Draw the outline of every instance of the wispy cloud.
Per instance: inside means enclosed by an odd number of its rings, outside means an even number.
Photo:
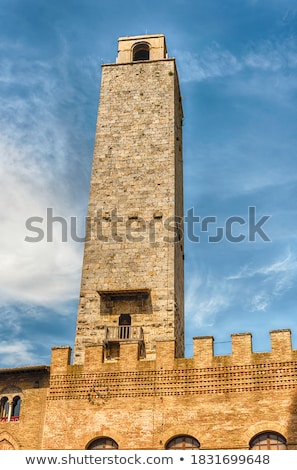
[[[223,48],[218,43],[214,43],[205,49],[199,54],[194,54],[190,52],[175,51],[175,55],[179,57],[178,62],[181,81],[185,82],[194,81],[198,82],[217,77],[225,77],[249,70],[276,72],[281,70],[287,73],[291,70],[295,70],[297,66],[297,39],[294,37],[290,37],[284,40],[282,38],[278,41],[266,40],[261,43],[250,46],[248,51],[243,52],[239,54]]]
[[[226,283],[217,280],[211,275],[201,278],[198,273],[197,275],[188,281],[186,285],[185,306],[188,321],[196,328],[203,326],[212,326],[214,323],[218,314],[223,312],[230,304],[232,300],[231,299],[230,292]]]
[[[36,355],[32,351],[32,345],[28,341],[20,340],[14,341],[8,340],[10,341],[0,341],[0,351],[1,361],[2,367],[14,367],[32,364],[36,364]]]
[[[178,63],[180,70],[180,77],[182,82],[197,81],[199,82],[210,78],[231,75],[238,72],[242,68],[242,64],[238,60],[230,51],[223,49],[216,43],[206,49],[200,55],[192,55],[194,53],[177,51],[175,54],[179,58]]]
[[[287,255],[283,256],[271,263],[259,266],[252,265],[247,265],[243,267],[235,274],[225,277],[229,281],[237,281],[242,284],[236,287],[240,291],[242,285],[249,294],[247,298],[248,303],[251,307],[251,311],[265,311],[271,306],[273,302],[281,297],[295,286],[297,278],[297,258],[295,252],[289,251]]]
[[[241,268],[237,274],[228,276],[227,279],[241,279],[254,277],[260,275],[264,277],[277,275],[282,274],[288,275],[297,274],[297,258],[295,254],[290,251],[286,256],[269,264],[262,266],[251,266],[247,265]]]
[[[71,62],[65,51],[61,49],[61,56],[56,58],[55,63],[31,59],[22,54],[22,49],[20,45],[13,48],[14,56],[0,55],[0,104],[2,111],[0,121],[1,128],[0,147],[1,200],[0,213],[2,225],[0,236],[0,294],[2,302],[14,301],[40,303],[44,305],[53,305],[61,299],[66,300],[77,296],[80,276],[83,244],[74,242],[62,243],[58,227],[52,243],[41,242],[37,243],[24,242],[28,232],[24,224],[28,218],[36,216],[44,218],[43,229],[46,229],[45,213],[47,207],[53,208],[54,215],[61,216],[67,220],[71,216],[78,216],[78,236],[83,236],[93,139],[92,126],[88,115],[89,108],[87,93],[98,81],[94,79],[95,69],[93,62],[86,60],[86,64]],[[82,136],[81,128],[88,127],[84,140],[78,140],[77,135]],[[75,73],[75,80],[68,80],[72,69]],[[86,194],[83,200],[80,194]]]

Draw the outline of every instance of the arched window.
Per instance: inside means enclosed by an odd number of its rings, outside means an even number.
[[[133,48],[133,61],[136,61],[149,60],[150,56],[149,49],[149,44],[145,43],[137,43]]]
[[[93,441],[88,445],[87,449],[90,450],[95,450],[114,449],[118,449],[118,444],[111,438],[107,437],[103,437]]]
[[[12,417],[14,418],[18,418],[20,414],[20,410],[21,400],[20,396],[16,396],[13,398],[12,407]]]
[[[268,431],[257,435],[252,438],[250,442],[250,449],[259,450],[283,450],[287,449],[286,443],[286,439],[280,434],[272,431]]]
[[[196,449],[200,448],[200,444],[198,440],[191,436],[187,435],[179,435],[169,440],[164,448],[173,450],[176,449],[182,450],[187,449]]]
[[[8,419],[9,411],[9,404],[8,397],[2,397],[0,401],[0,420],[5,421]]]

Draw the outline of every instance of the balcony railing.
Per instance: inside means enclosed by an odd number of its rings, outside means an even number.
[[[143,339],[143,331],[142,327],[121,325],[123,326],[109,327],[106,328],[105,341],[108,342],[133,341],[142,341]]]
[[[19,421],[19,416],[11,416],[9,420],[7,416],[6,417],[2,417],[0,418],[0,422],[14,422]]]
[[[13,422],[19,421],[19,416],[12,416],[10,419],[10,421],[15,421]]]

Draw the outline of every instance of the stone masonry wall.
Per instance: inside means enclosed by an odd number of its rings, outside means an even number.
[[[183,355],[183,242],[177,238],[174,226],[176,216],[183,216],[181,125],[182,117],[181,102],[174,58],[163,60],[105,65],[102,69],[102,80],[88,213],[90,224],[85,247],[75,349],[75,363],[83,363],[84,345],[103,342],[106,327],[118,325],[118,310],[132,315],[132,326],[143,327],[147,356],[153,357],[156,338],[170,339],[177,338],[178,355]],[[148,292],[150,311],[142,311],[130,295],[141,290]],[[119,297],[107,300],[102,293],[121,292],[123,302],[118,309],[114,305],[110,308],[110,302],[119,302]],[[128,296],[127,301],[123,300],[126,291]],[[178,324],[178,336],[174,328]]]

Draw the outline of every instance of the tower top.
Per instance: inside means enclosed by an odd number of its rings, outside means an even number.
[[[134,36],[120,37],[118,40],[118,50],[117,63],[129,63],[137,61],[148,60],[161,60],[167,58],[167,51],[165,37],[163,34],[156,34],[154,35],[148,35]]]

